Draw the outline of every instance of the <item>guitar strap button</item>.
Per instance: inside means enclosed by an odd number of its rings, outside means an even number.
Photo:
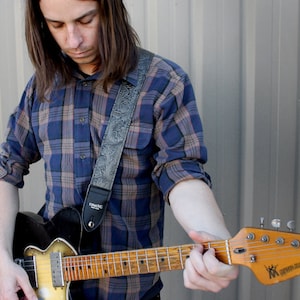
[[[91,219],[88,223],[88,227],[91,229],[93,229],[95,226],[95,224]]]

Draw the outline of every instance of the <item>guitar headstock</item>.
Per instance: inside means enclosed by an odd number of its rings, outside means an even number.
[[[269,230],[261,228],[255,228],[247,227],[240,230],[240,232],[233,238],[229,241],[231,260],[232,264],[243,265],[251,269],[261,283],[268,285],[274,284],[286,280],[290,279],[300,274],[300,235],[295,233],[275,230]]]

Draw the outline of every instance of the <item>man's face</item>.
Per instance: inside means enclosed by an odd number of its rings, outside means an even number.
[[[99,61],[98,41],[99,37],[99,20],[98,3],[97,1],[81,0],[40,0],[40,8],[43,14],[49,29],[53,37],[63,52],[69,56],[73,61],[77,63],[81,71],[87,74],[93,74],[95,66]]]

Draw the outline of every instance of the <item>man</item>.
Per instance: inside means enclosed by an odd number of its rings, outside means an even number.
[[[22,289],[28,300],[37,299],[26,274],[12,259],[12,246],[14,222],[19,207],[18,188],[23,187],[23,176],[27,174],[30,165],[40,159],[44,160],[47,189],[43,218],[50,219],[64,207],[82,205],[112,107],[122,80],[136,85],[136,67],[139,56],[137,36],[129,24],[126,10],[121,0],[26,0],[26,39],[29,53],[36,71],[25,90],[19,105],[10,118],[6,140],[1,146],[0,163],[0,203],[2,210],[0,221],[0,300],[17,300],[17,291]],[[197,111],[193,90],[188,77],[179,66],[156,55],[153,58],[135,110],[115,180],[107,212],[100,228],[101,251],[108,252],[161,246],[162,242],[164,201],[169,203],[177,219],[193,240],[200,245],[191,253],[184,270],[185,287],[216,292],[225,287],[237,276],[237,268],[220,263],[215,257],[213,248],[204,253],[201,244],[207,240],[226,239],[230,236],[209,186],[210,182],[201,165],[207,161],[200,118]],[[145,275],[87,281],[83,283],[81,296],[73,292],[72,299],[158,299],[162,286],[158,273]]]

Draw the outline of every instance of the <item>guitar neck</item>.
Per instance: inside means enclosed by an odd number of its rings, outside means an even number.
[[[179,246],[165,247],[117,252],[89,255],[69,256],[63,258],[62,264],[65,281],[72,281],[111,277],[124,276],[140,274],[153,273],[166,271],[179,270],[183,269],[187,258],[189,257],[191,250],[197,247],[193,244]],[[213,248],[217,249],[216,256],[225,263],[230,263],[230,256],[226,246],[226,241],[204,244],[205,249]]]
[[[80,213],[74,208],[66,208],[60,212],[51,220],[51,224],[42,222],[41,217],[37,220],[30,214],[23,214],[19,213],[16,222],[14,249],[14,256],[16,260],[28,273],[32,286],[42,290],[47,288],[53,292],[62,291],[56,287],[63,287],[72,281],[152,273],[183,269],[190,253],[197,245],[192,244],[177,246],[135,250],[77,256],[76,249],[66,240],[75,238],[74,244],[78,247],[80,238],[76,238],[78,232],[82,229],[80,225],[81,217]],[[213,247],[216,256],[221,262],[231,265],[240,265],[250,268],[262,284],[269,285],[293,278],[300,275],[300,234],[260,228],[244,227],[232,239],[203,243],[204,252]],[[48,235],[49,226],[52,232],[62,231],[62,236],[54,239]],[[46,249],[42,250],[33,244],[39,240],[43,242],[39,247],[44,247],[48,245]],[[65,225],[65,219],[72,219],[72,229]],[[50,299],[64,299],[56,296]],[[52,222],[58,227],[53,229]],[[78,223],[79,227],[73,228]]]

